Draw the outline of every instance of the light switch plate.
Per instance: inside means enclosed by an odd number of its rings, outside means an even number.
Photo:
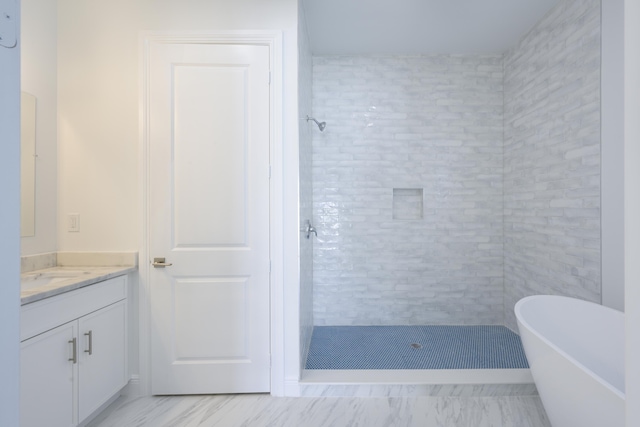
[[[68,232],[78,232],[80,231],[80,227],[79,220],[80,222],[79,214],[77,213],[72,213],[68,214]]]

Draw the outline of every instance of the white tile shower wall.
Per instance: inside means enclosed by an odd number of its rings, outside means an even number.
[[[434,55],[430,56],[314,57],[313,103],[314,115],[328,124],[323,134],[313,129],[313,189],[314,217],[319,233],[314,252],[314,319],[316,325],[467,324],[501,324],[503,320],[503,56]],[[423,189],[423,214],[420,220],[393,220],[393,188]]]
[[[505,55],[505,320],[508,327],[516,328],[513,307],[517,300],[530,294],[559,294],[600,302],[601,288],[600,245],[600,0],[563,0],[525,36],[521,42]]]
[[[301,369],[303,368],[310,343],[313,326],[313,239],[305,239],[305,235],[300,234],[300,350]],[[313,220],[313,214],[312,163],[311,128],[304,120],[299,121],[299,210],[300,230],[304,228],[307,220]],[[298,33],[298,61],[299,65],[298,74],[298,111],[300,118],[312,113],[312,73],[313,65],[302,1],[298,1],[299,24]]]

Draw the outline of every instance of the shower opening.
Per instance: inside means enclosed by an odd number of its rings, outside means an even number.
[[[550,9],[506,50],[488,53],[376,54],[312,55],[304,15],[299,18],[299,117],[321,117],[329,126],[300,126],[299,159],[300,237],[300,358],[301,384],[364,384],[394,384],[476,384],[529,384],[535,391],[519,338],[513,307],[520,298],[534,293],[570,295],[593,301],[600,300],[600,3],[567,0]],[[307,219],[317,233],[305,240]]]

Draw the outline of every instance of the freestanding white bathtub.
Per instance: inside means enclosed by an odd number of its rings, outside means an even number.
[[[625,385],[624,380],[624,313],[594,303],[567,297],[540,295],[523,298],[514,306],[522,341],[534,380],[546,411],[553,427],[605,427],[624,426]]]

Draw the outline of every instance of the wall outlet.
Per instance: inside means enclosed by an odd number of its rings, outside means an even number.
[[[70,213],[72,214],[68,214],[68,232],[79,232],[80,230],[80,223],[79,225],[80,219],[79,214],[75,213]]]

